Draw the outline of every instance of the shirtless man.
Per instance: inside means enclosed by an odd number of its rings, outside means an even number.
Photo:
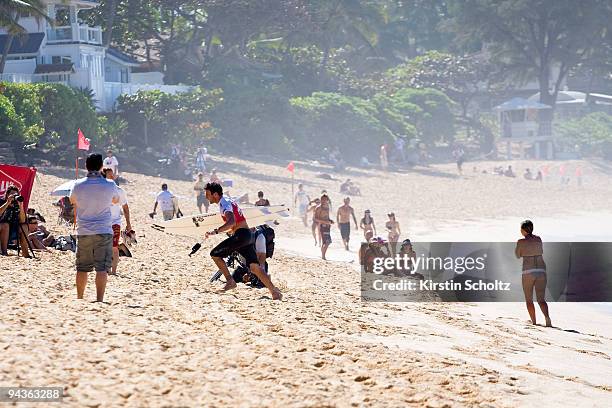
[[[226,264],[224,258],[228,256],[233,252],[237,251],[244,257],[252,273],[257,276],[270,292],[273,300],[282,300],[282,295],[279,289],[274,286],[269,276],[261,268],[258,261],[254,246],[251,240],[251,231],[245,218],[241,210],[238,205],[233,199],[223,196],[223,189],[221,185],[217,183],[208,183],[205,188],[206,198],[213,204],[219,204],[220,212],[225,224],[213,230],[206,232],[205,238],[224,232],[228,232],[232,235],[223,241],[214,248],[210,253],[213,260],[226,279],[226,283],[223,289],[225,291],[236,288],[236,283],[232,277]]]
[[[326,261],[326,252],[328,248],[332,241],[331,236],[331,225],[333,222],[330,218],[329,198],[326,194],[321,197],[321,204],[315,209],[314,214],[314,220],[319,227],[320,238],[321,242],[321,247],[322,259]]]
[[[346,197],[344,200],[344,205],[338,208],[337,215],[337,221],[345,248],[348,252],[349,248],[350,232],[350,221],[351,215],[355,224],[355,228],[358,229],[358,226],[354,212],[354,209],[350,205],[350,198]]]

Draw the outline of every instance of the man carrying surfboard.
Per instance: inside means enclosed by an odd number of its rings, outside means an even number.
[[[280,290],[273,285],[269,276],[260,268],[255,249],[251,239],[251,232],[246,219],[238,205],[233,199],[223,196],[223,188],[219,183],[211,182],[206,185],[205,190],[206,198],[212,203],[219,204],[220,213],[225,223],[219,227],[205,233],[205,238],[224,232],[231,234],[230,237],[224,240],[214,248],[210,253],[213,260],[226,279],[226,283],[223,289],[225,291],[233,289],[237,286],[229,271],[224,258],[229,256],[232,252],[238,252],[244,257],[252,273],[255,274],[271,293],[273,300],[282,300],[282,295]]]

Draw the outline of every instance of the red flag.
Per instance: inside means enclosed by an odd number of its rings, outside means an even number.
[[[9,186],[13,185],[20,189],[20,193],[24,198],[24,207],[28,209],[28,205],[36,173],[36,168],[30,167],[13,166],[9,165],[0,164],[0,195],[4,196],[6,190]]]
[[[288,165],[287,167],[286,167],[289,172],[293,173],[295,168],[294,163],[292,160]]]
[[[90,143],[89,139],[87,139],[79,127],[78,132],[78,138],[77,149],[80,150],[84,150],[88,151],[90,147]]]

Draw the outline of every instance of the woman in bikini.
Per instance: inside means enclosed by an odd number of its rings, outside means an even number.
[[[364,231],[364,237],[366,242],[369,242],[376,233],[376,229],[373,218],[371,216],[371,212],[369,209],[365,211],[364,216],[361,220],[360,224],[360,228]]]
[[[397,221],[393,212],[387,214],[389,219],[386,223],[386,229],[388,233],[388,242],[397,242],[401,234],[400,223]]]
[[[547,281],[546,269],[546,265],[543,258],[543,250],[542,241],[540,237],[533,234],[533,223],[529,220],[522,222],[520,232],[524,238],[518,240],[515,250],[515,254],[517,258],[523,258],[522,277],[522,284],[527,308],[532,324],[536,325],[536,315],[533,300],[533,294],[534,288],[536,293],[536,299],[545,318],[546,327],[552,327],[547,304],[545,300],[545,293]]]
[[[392,212],[387,214],[389,219],[386,223],[385,226],[388,233],[388,239],[389,245],[391,249],[392,254],[395,254],[395,250],[401,233],[399,222],[395,218],[395,214]]]

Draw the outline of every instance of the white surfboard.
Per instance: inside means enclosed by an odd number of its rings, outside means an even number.
[[[223,225],[224,221],[218,212],[210,212],[212,213],[190,215],[168,221],[156,221],[152,226],[154,229],[175,235],[181,235],[201,238],[206,232]],[[275,206],[262,207],[258,206],[252,207],[245,207],[241,209],[250,227],[272,222],[282,218],[289,217],[289,208],[284,205],[273,205]],[[214,208],[213,204],[210,208]]]

